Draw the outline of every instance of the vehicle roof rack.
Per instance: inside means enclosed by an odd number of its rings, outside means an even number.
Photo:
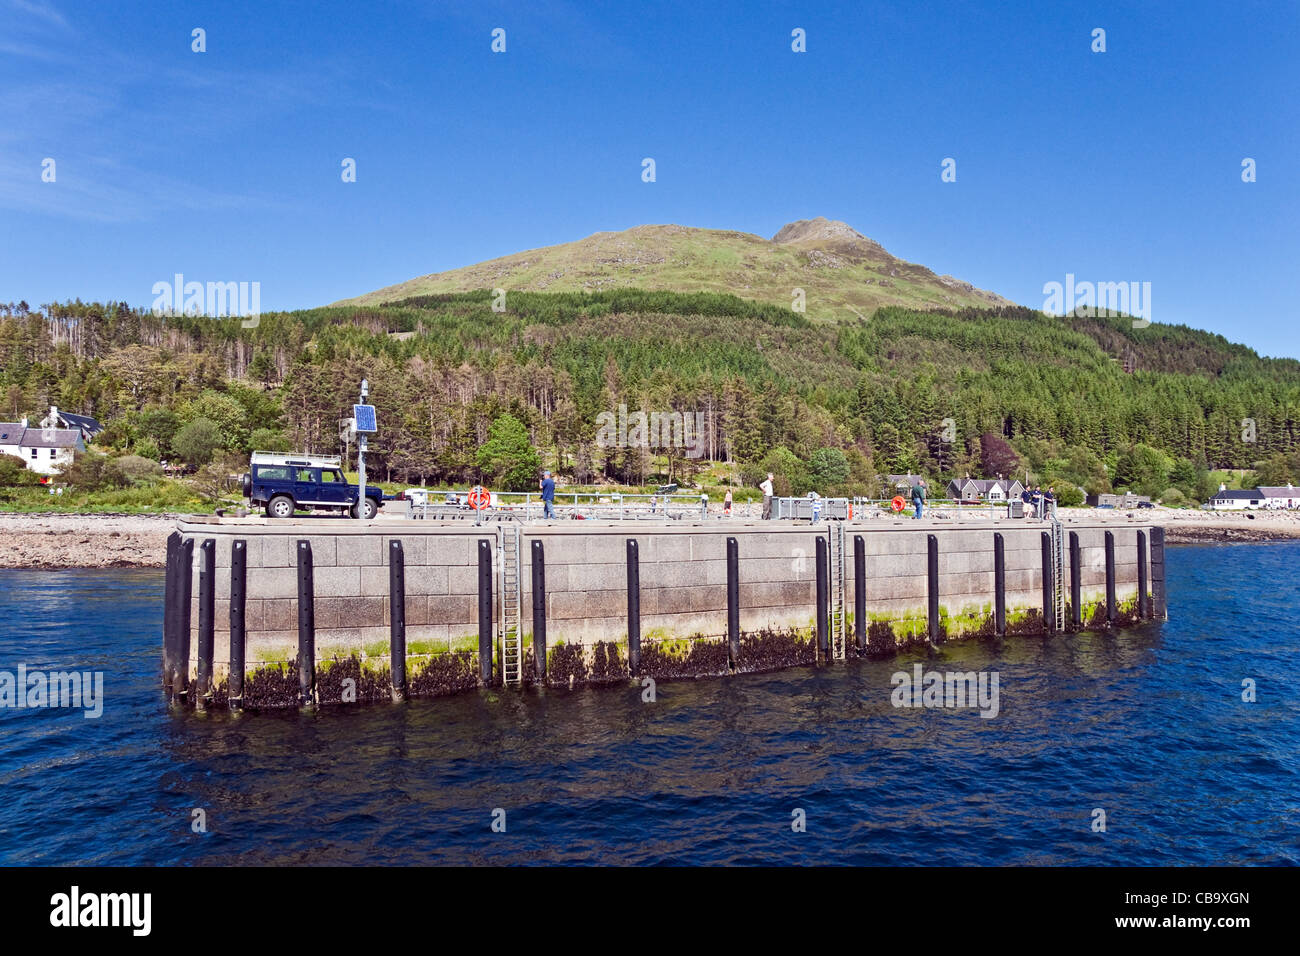
[[[342,467],[342,460],[340,456],[325,456],[306,453],[289,453],[265,451],[254,451],[251,456],[250,464],[257,465],[285,465],[322,468],[327,467]]]

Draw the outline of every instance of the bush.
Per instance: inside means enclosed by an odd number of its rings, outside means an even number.
[[[62,466],[59,473],[67,484],[78,491],[93,492],[98,490],[124,487],[130,482],[117,468],[112,466],[112,460],[101,454],[89,451],[75,454],[73,461]]]
[[[215,423],[205,418],[196,418],[177,432],[173,440],[173,446],[180,457],[189,464],[200,466],[205,465],[211,461],[215,452],[221,445],[220,431]]]
[[[105,467],[114,474],[116,479],[120,479],[123,486],[139,482],[146,482],[161,476],[162,472],[161,465],[157,461],[138,455],[127,455],[110,461]]]
[[[15,487],[39,484],[39,476],[27,469],[26,464],[22,458],[6,454],[0,454],[0,486]]]
[[[1179,507],[1186,503],[1186,495],[1176,487],[1172,487],[1165,490],[1160,496],[1160,503],[1170,507]]]
[[[1085,496],[1083,490],[1071,483],[1066,483],[1057,489],[1056,493],[1058,504],[1063,507],[1076,507],[1084,504]]]
[[[236,453],[225,452],[219,455],[212,461],[202,467],[194,478],[191,484],[205,502],[216,503],[233,496],[237,497],[240,492],[240,476],[247,467],[247,459]]]
[[[849,478],[850,466],[843,452],[835,448],[821,448],[813,453],[809,462],[812,483],[824,492],[828,489],[841,484]]]
[[[155,440],[151,438],[144,438],[136,441],[133,450],[134,455],[157,462],[161,460],[161,452]]]
[[[538,475],[541,469],[541,459],[529,440],[526,428],[519,420],[508,414],[497,417],[489,428],[488,439],[477,451],[476,462],[486,481],[503,490],[512,491],[530,490],[536,486]]]
[[[282,433],[271,429],[260,428],[254,430],[250,436],[249,442],[251,446],[250,451],[258,451],[287,452],[291,450],[288,440]]]

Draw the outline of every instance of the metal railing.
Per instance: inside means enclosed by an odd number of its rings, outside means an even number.
[[[717,520],[729,518],[751,520],[762,518],[763,501],[736,502],[728,516],[722,503],[702,494],[655,494],[608,492],[556,492],[553,507],[555,520],[631,520],[657,522]],[[407,517],[448,521],[467,521],[479,524],[516,521],[531,522],[546,520],[540,492],[493,492],[493,505],[477,511],[466,503],[467,492],[431,491],[424,503],[408,502]],[[912,502],[906,495],[906,506],[902,514],[892,511],[892,498],[835,498],[773,497],[770,519],[778,521],[809,521],[813,523],[849,519],[855,522],[911,516]],[[1010,516],[1009,501],[973,501],[944,498],[926,500],[922,517],[1000,520]],[[1056,503],[1050,501],[1044,519],[1056,521]],[[1032,521],[1036,517],[1030,505],[1025,505],[1024,518]]]
[[[557,492],[553,504],[554,520],[578,520],[582,519],[668,521],[708,519],[710,506],[709,496],[700,494],[671,494],[667,495],[623,493]],[[442,520],[469,520],[478,523],[498,521],[545,521],[545,508],[540,492],[493,492],[494,504],[475,512],[465,501],[466,493],[430,493],[424,504],[409,503],[408,517]],[[714,504],[714,509],[721,518],[721,505]]]

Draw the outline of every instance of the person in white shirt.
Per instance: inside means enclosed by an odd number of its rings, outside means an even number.
[[[772,498],[774,491],[773,481],[774,473],[768,473],[766,480],[762,482],[759,486],[763,493],[763,511],[762,516],[763,520],[769,520],[771,517],[772,505]]]

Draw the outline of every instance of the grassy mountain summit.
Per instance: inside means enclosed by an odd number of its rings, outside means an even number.
[[[342,305],[375,305],[423,295],[501,288],[511,291],[596,292],[627,288],[681,292],[722,292],[790,308],[794,288],[805,290],[807,315],[814,322],[863,319],[885,305],[917,309],[1009,306],[1008,300],[964,282],[892,256],[879,243],[860,234],[845,223],[820,217],[786,224],[769,240],[749,233],[668,225],[643,225],[619,232],[601,232],[574,242],[521,252],[459,269],[423,276],[338,303]]]

